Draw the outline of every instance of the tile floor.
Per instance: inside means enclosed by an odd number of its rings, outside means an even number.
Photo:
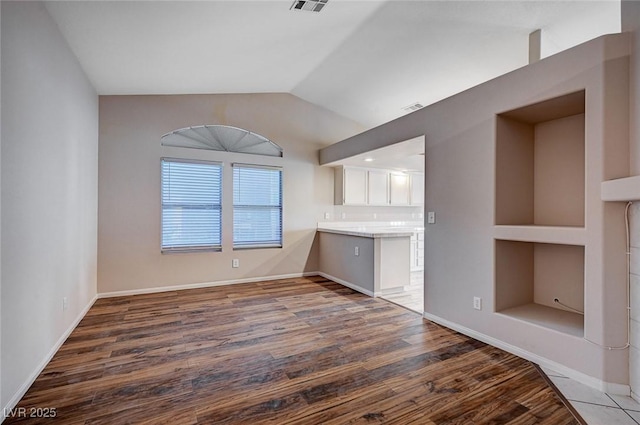
[[[579,383],[550,369],[542,368],[556,386],[589,425],[640,425],[640,404],[629,397],[614,395],[603,393]],[[382,296],[382,298],[422,314],[423,310],[423,295],[422,272],[413,272],[411,284],[404,292]]]
[[[640,403],[627,396],[612,395],[600,392],[577,382],[552,370],[546,368],[542,368],[556,386],[589,425],[636,425],[640,424]]]
[[[411,281],[410,286],[405,287],[405,290],[402,292],[381,296],[381,298],[422,314],[424,306],[423,299],[423,271],[417,271],[415,272],[411,272]]]

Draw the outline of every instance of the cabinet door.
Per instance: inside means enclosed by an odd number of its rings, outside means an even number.
[[[349,168],[344,168],[344,205],[366,205],[367,183],[367,173],[365,169]]]
[[[389,173],[384,170],[368,170],[368,205],[389,205]]]
[[[390,205],[409,205],[409,197],[410,193],[409,182],[409,176],[406,174],[400,174],[390,173]]]
[[[411,205],[424,205],[424,174],[410,174],[411,196],[411,200],[410,198]]]

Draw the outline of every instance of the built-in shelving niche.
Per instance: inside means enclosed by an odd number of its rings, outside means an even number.
[[[496,125],[496,198],[495,225],[584,226],[585,194],[585,91],[580,91],[549,100],[509,111],[498,115]]]
[[[584,337],[584,315],[569,310],[554,302],[556,298],[575,310],[584,311],[584,266],[585,184],[585,90],[504,112],[496,117],[495,286],[495,311],[501,314],[578,337]]]
[[[584,311],[584,246],[495,240],[496,266],[496,311],[505,315],[576,336],[584,337],[584,316],[565,308],[554,302],[556,298],[566,305],[578,311]]]

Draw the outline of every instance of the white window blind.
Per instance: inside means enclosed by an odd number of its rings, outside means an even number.
[[[163,158],[162,163],[162,251],[221,250],[221,206],[222,184],[222,165],[218,163],[170,159]]]
[[[282,168],[240,164],[233,164],[233,238],[234,248],[282,247]]]

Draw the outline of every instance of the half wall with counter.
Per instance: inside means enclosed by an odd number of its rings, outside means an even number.
[[[393,225],[386,223],[322,223],[318,224],[320,254],[319,259],[320,271],[327,277],[346,286],[370,296],[378,296],[401,291],[410,284],[411,238],[417,231],[422,231],[422,223],[402,223]]]

